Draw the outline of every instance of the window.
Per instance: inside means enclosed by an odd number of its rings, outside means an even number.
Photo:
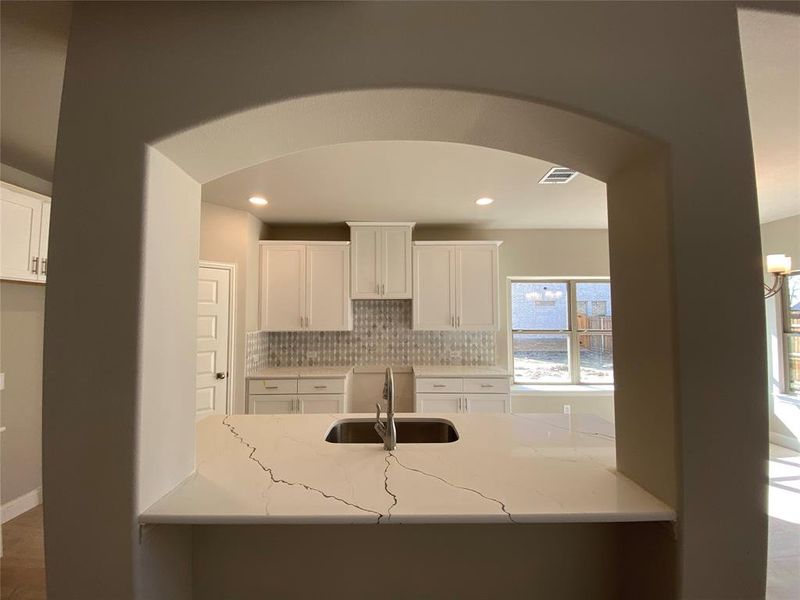
[[[800,393],[800,272],[796,272],[786,277],[783,294],[783,327],[786,392],[795,394]]]
[[[511,279],[509,292],[511,340],[515,383],[613,383],[612,310],[609,281],[552,280],[548,281]]]

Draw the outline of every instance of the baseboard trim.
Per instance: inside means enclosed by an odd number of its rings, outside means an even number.
[[[40,487],[2,505],[0,509],[2,524],[32,509],[41,504],[43,499],[42,488]]]

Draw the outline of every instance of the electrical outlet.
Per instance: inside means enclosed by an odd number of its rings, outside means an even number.
[[[570,415],[571,413],[571,406],[570,404],[567,404],[563,405],[563,410],[564,414]]]

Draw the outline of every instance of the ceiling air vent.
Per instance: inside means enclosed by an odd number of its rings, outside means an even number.
[[[545,174],[539,182],[539,184],[565,184],[572,180],[578,173],[571,169],[563,167],[553,167]]]

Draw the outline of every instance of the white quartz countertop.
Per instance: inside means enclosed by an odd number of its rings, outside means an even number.
[[[333,421],[344,418],[374,419],[374,415],[305,415],[244,415],[206,418],[197,424],[197,471],[141,514],[141,523],[207,524],[266,523],[368,524],[674,521],[675,511],[616,471],[613,426],[596,416],[551,414],[487,415],[456,414],[423,416],[451,420],[461,439],[443,444],[398,444],[396,451],[385,452],[380,444],[334,444],[323,441]],[[422,415],[398,415],[398,419],[419,419]]]
[[[419,377],[510,377],[511,373],[507,368],[495,366],[415,366],[413,368],[414,374]]]
[[[310,378],[345,378],[352,371],[352,367],[348,366],[342,366],[340,367],[269,367],[252,372],[246,376],[249,378],[260,379],[267,378],[281,379]]]

